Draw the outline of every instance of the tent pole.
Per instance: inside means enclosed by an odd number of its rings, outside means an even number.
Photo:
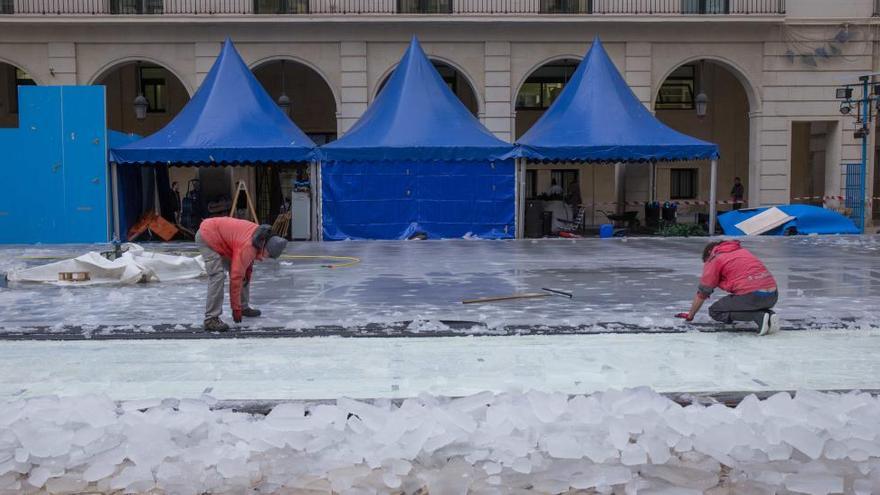
[[[112,203],[111,208],[113,225],[111,238],[122,242],[123,240],[120,230],[119,205],[119,194],[118,175],[117,164],[115,161],[111,163],[111,199]]]
[[[709,236],[715,236],[715,228],[717,212],[716,198],[717,188],[717,167],[718,163],[716,158],[711,161],[710,181],[709,226]]]
[[[526,158],[518,158],[516,161],[516,166],[515,168],[516,176],[516,232],[515,236],[518,240],[524,238],[524,221],[525,199],[525,192]]]
[[[313,196],[315,199],[315,209],[314,207],[316,218],[315,224],[316,230],[316,236],[313,238],[317,241],[323,241],[323,217],[322,206],[323,202],[322,195],[322,179],[321,177],[322,161],[318,159],[315,163],[315,172],[314,179],[315,188],[313,191]]]

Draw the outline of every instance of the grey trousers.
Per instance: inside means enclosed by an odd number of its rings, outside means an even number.
[[[224,290],[226,274],[230,269],[230,261],[224,258],[205,243],[201,238],[200,234],[197,232],[195,238],[196,243],[205,263],[208,280],[208,287],[205,319],[218,318],[222,313],[222,308],[224,300]],[[242,287],[241,296],[241,305],[243,309],[249,307],[249,284],[246,280]]]
[[[710,306],[709,311],[710,317],[717,321],[724,323],[731,323],[734,321],[752,321],[761,326],[764,314],[769,311],[774,307],[778,299],[778,292],[766,293],[753,292],[748,294],[738,295],[729,295],[722,298]]]

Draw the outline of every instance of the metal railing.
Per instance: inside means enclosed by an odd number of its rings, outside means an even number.
[[[780,15],[785,13],[785,0],[0,0],[0,15],[265,15],[364,15],[368,14],[401,15],[654,15],[677,15],[688,16],[711,15]]]

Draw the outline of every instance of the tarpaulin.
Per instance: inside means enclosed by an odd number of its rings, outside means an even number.
[[[174,119],[159,131],[143,139],[111,150],[111,159],[120,164],[224,164],[310,161],[316,145],[281,110],[265,90],[241,58],[228,37],[220,53],[206,78],[194,96]]]
[[[339,139],[321,147],[319,153],[325,161],[405,161],[467,161],[504,159],[514,147],[498,138],[482,125],[449,88],[423,51],[415,36],[399,64],[380,93],[361,118]]]
[[[597,36],[586,56],[560,94],[544,114],[517,142],[516,156],[536,161],[635,162],[713,159],[719,156],[717,145],[688,136],[670,128],[654,117],[632,91],[615,66]]]
[[[425,233],[429,239],[458,238],[468,235],[491,239],[514,237],[515,201],[515,177],[513,160],[492,162],[479,161],[446,163],[440,162],[326,162],[321,166],[323,232],[325,240],[368,239],[406,239],[417,233]]]
[[[75,258],[30,268],[12,271],[7,274],[8,280],[14,282],[37,282],[79,286],[110,283],[127,284],[146,282],[166,282],[196,278],[205,275],[205,266],[201,256],[193,257],[171,255],[146,251],[141,246],[134,244],[125,244],[121,247],[125,250],[122,256],[114,260],[107,259],[98,252],[92,251]],[[80,282],[60,282],[58,279],[61,272],[88,272],[91,280]]]
[[[835,211],[820,207],[808,205],[784,205],[775,207],[795,219],[761,235],[784,235],[788,233],[805,234],[860,234],[861,232],[850,219]],[[769,208],[757,208],[753,209],[732,211],[719,215],[718,220],[725,234],[736,236],[746,235],[735,225],[763,212]]]

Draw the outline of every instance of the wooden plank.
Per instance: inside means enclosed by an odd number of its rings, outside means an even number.
[[[550,297],[550,294],[532,293],[523,293],[519,294],[515,294],[506,296],[499,296],[466,300],[462,301],[462,304],[475,304],[496,302],[512,300],[541,298]]]

